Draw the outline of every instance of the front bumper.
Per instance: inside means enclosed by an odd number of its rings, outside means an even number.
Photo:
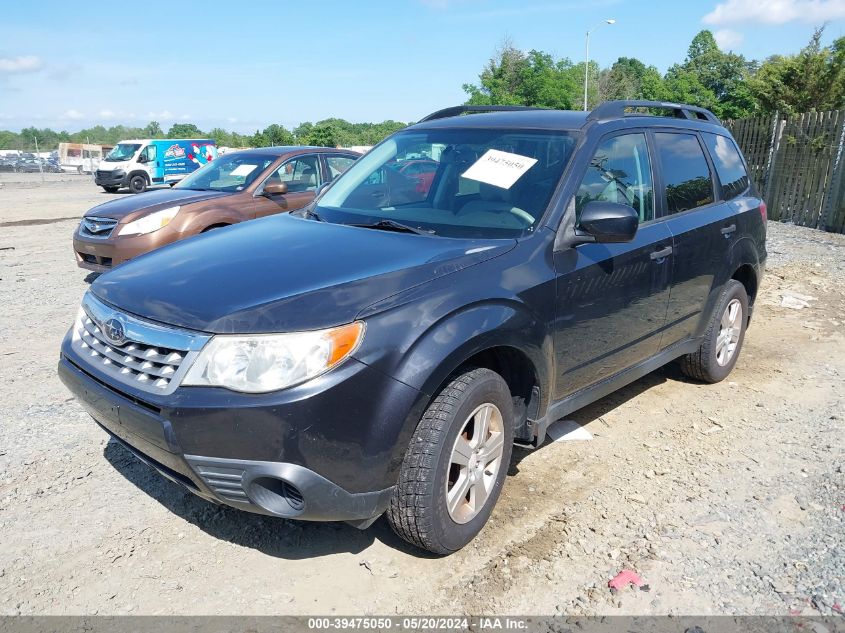
[[[96,369],[75,356],[66,338],[58,368],[60,377],[98,424],[141,459],[167,477],[205,499],[255,513],[304,520],[349,522],[364,528],[387,508],[410,431],[406,428],[420,393],[352,359],[310,383],[274,394],[254,396],[207,388],[181,388],[163,399],[122,386],[116,388]]]
[[[99,170],[99,169],[95,171],[95,183],[97,186],[122,187],[128,187],[128,174],[122,170],[111,171]]]
[[[110,236],[103,238],[87,237],[81,234],[78,226],[73,235],[73,246],[77,264],[81,268],[98,272],[106,272],[128,260],[180,239],[180,235],[166,227],[154,232],[135,236],[122,236],[116,235],[122,225],[118,224]]]

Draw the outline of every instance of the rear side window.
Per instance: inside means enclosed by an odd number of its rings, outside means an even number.
[[[721,192],[723,200],[731,200],[746,191],[749,185],[749,178],[739,151],[732,139],[721,135],[704,133],[703,137],[709,151],[721,184]]]
[[[714,201],[712,177],[702,148],[696,135],[681,133],[656,133],[654,137],[662,171],[665,188],[666,211],[669,215],[710,204]]]
[[[651,170],[646,140],[642,133],[615,136],[602,141],[591,160],[576,196],[576,217],[579,218],[584,205],[592,201],[603,201],[629,205],[637,211],[641,222],[652,220],[654,216],[654,201]]]
[[[330,155],[325,158],[330,172],[330,179],[333,180],[347,169],[353,163],[355,159],[347,156],[339,155]]]

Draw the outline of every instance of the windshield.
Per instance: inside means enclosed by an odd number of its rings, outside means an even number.
[[[277,160],[278,156],[247,153],[233,153],[219,157],[182,179],[175,187],[183,189],[224,191],[229,192],[241,191],[248,186],[271,164]]]
[[[387,139],[352,165],[320,199],[316,211],[321,220],[348,224],[376,224],[385,219],[429,233],[450,237],[485,238],[521,237],[536,228],[570,157],[576,140],[572,133],[554,131],[453,128],[400,132]]]
[[[120,162],[130,160],[141,146],[141,144],[121,143],[114,147],[104,160],[110,162]]]

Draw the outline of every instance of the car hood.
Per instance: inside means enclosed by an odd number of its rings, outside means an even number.
[[[101,276],[91,285],[91,292],[113,306],[139,316],[180,327],[215,333],[262,333],[317,329],[352,322],[365,307],[412,287],[485,261],[513,249],[516,240],[463,240],[390,232],[332,224],[282,215],[234,225],[176,243],[130,261]]]
[[[232,195],[228,192],[206,191],[173,188],[155,190],[135,195],[122,195],[109,201],[94,207],[85,213],[86,218],[92,216],[110,218],[121,220],[177,205],[184,205],[213,198]]]

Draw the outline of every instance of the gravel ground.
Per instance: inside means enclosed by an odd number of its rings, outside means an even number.
[[[571,416],[593,434],[592,441],[551,443],[534,452],[517,450],[501,500],[488,526],[474,543],[448,559],[424,556],[396,538],[382,519],[364,533],[342,524],[305,524],[250,515],[206,503],[165,480],[106,438],[58,381],[55,370],[59,343],[87,286],[85,273],[75,267],[69,240],[76,220],[89,206],[110,198],[84,178],[59,175],[42,185],[39,175],[0,174],[0,367],[0,614],[310,614],[314,613],[707,614],[837,614],[845,604],[845,423],[845,237],[774,223],[769,226],[769,267],[742,355],[734,373],[725,382],[709,387],[684,380],[675,366],[666,367]],[[649,589],[609,592],[607,581],[624,568],[642,575]],[[782,306],[784,294],[805,306],[801,310]]]

